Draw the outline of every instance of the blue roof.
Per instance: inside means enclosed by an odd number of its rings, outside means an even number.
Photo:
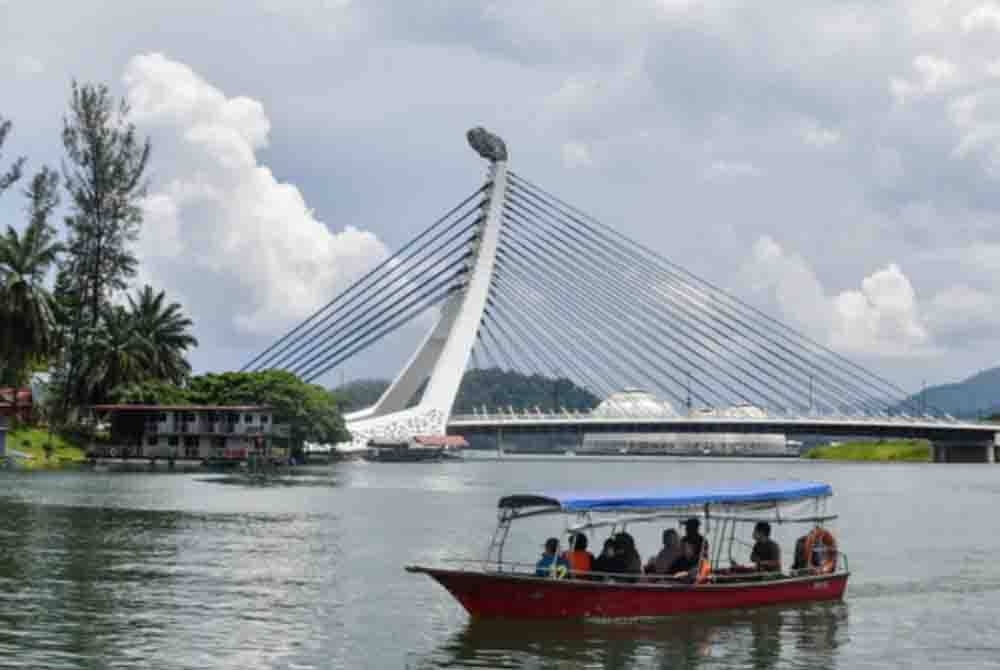
[[[499,508],[554,507],[567,512],[665,509],[690,507],[707,504],[746,504],[791,501],[828,496],[832,496],[832,487],[824,482],[788,480],[784,481],[766,480],[706,486],[676,487],[659,489],[605,492],[542,493],[509,495],[501,498],[498,504]]]

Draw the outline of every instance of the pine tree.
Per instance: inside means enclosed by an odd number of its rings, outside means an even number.
[[[65,118],[62,137],[67,159],[63,166],[64,185],[69,197],[70,213],[66,220],[67,235],[66,252],[60,265],[56,285],[56,295],[67,318],[65,357],[62,374],[64,412],[72,404],[85,402],[86,388],[81,377],[90,338],[97,336],[102,315],[107,313],[113,293],[127,288],[129,279],[136,275],[137,260],[131,248],[139,233],[142,219],[140,202],[145,193],[144,175],[151,149],[149,140],[138,138],[134,125],[128,120],[129,109],[124,99],[117,104],[105,85],[79,84],[73,81],[69,115]]]
[[[13,162],[6,172],[0,172],[0,193],[2,193],[21,177],[23,165],[26,159],[24,157],[20,157]],[[0,157],[2,157],[2,148],[11,129],[12,123],[0,116]]]

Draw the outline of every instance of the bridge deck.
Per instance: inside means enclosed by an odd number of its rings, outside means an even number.
[[[864,417],[754,418],[730,417],[591,417],[584,415],[550,414],[494,414],[490,415],[454,415],[448,423],[449,431],[463,431],[485,432],[502,429],[506,432],[535,432],[549,430],[560,430],[594,432],[713,433],[783,433],[787,435],[871,436],[880,437],[919,438],[945,442],[981,442],[994,439],[1000,429],[1000,425],[994,424],[929,419]]]

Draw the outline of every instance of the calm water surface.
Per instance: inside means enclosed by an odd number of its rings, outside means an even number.
[[[240,668],[796,668],[1000,668],[1000,465],[838,465],[791,461],[656,460],[576,460],[471,461],[445,464],[345,464],[305,469],[283,483],[263,486],[206,474],[0,473],[0,668]],[[495,521],[495,499],[509,490],[687,483],[777,476],[825,479],[833,484],[841,545],[849,555],[853,574],[845,603],[670,619],[642,624],[473,625],[449,595],[426,577],[403,573],[406,562],[433,562],[447,556],[481,556]],[[512,537],[522,558],[533,560],[544,537],[558,528],[537,524]],[[644,557],[654,553],[660,528],[635,533]],[[778,538],[789,553],[795,532],[782,528]]]

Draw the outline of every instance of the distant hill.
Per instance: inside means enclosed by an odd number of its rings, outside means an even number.
[[[484,406],[491,410],[511,407],[518,411],[538,407],[545,410],[558,406],[571,410],[590,410],[599,403],[600,399],[588,390],[578,386],[565,377],[557,379],[538,374],[526,375],[516,372],[492,368],[468,370],[464,376],[453,409],[454,413],[469,413]],[[344,412],[354,411],[374,404],[389,385],[390,381],[382,379],[370,379],[351,382],[333,389]]]
[[[994,367],[980,372],[960,382],[927,387],[923,394],[915,394],[908,399],[916,407],[924,406],[941,410],[956,417],[967,418],[985,417],[989,415],[1000,413],[1000,367]]]
[[[384,379],[362,379],[352,381],[331,390],[337,397],[338,405],[343,413],[353,412],[373,405],[389,385],[389,381]]]

